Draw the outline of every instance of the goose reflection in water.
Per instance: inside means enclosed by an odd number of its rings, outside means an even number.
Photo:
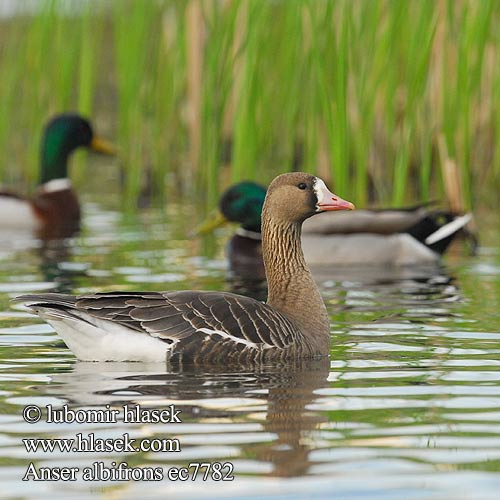
[[[93,363],[77,362],[69,372],[54,375],[50,384],[38,389],[64,401],[72,408],[90,407],[98,409],[109,403],[112,408],[137,404],[144,408],[162,408],[172,404],[181,411],[182,424],[153,424],[140,427],[148,436],[163,437],[165,433],[178,437],[183,451],[171,457],[178,464],[186,450],[186,460],[194,458],[197,452],[189,452],[189,438],[182,428],[184,424],[199,425],[201,429],[188,431],[197,443],[204,443],[199,431],[208,432],[208,438],[215,432],[223,432],[225,436],[235,436],[234,445],[239,447],[231,459],[255,459],[272,465],[268,475],[278,477],[292,477],[305,475],[311,465],[309,454],[314,447],[315,431],[329,419],[326,414],[308,411],[308,406],[321,398],[314,392],[329,386],[328,378],[330,360],[303,360],[293,364],[240,368],[238,372],[214,368],[174,368],[166,373],[164,365],[140,363]],[[249,431],[255,437],[252,444],[247,444],[250,436],[245,437],[245,430],[232,431],[232,427],[241,423],[254,424]],[[119,423],[112,428],[114,433],[117,425],[134,437],[137,427],[130,429],[127,424]],[[222,423],[224,430],[209,431],[212,424],[218,428]],[[213,439],[207,439],[205,446],[214,446]],[[83,425],[78,425],[78,432],[84,432]],[[216,449],[212,456],[218,456]]]

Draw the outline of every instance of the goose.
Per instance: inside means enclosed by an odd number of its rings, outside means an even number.
[[[401,209],[358,209],[354,212],[327,215],[307,220],[304,224],[302,234],[302,246],[306,261],[311,265],[357,266],[361,265],[384,266],[405,266],[437,263],[459,231],[471,221],[471,214],[458,216],[448,211],[430,210],[425,204]],[[234,185],[224,192],[219,200],[219,214],[203,223],[199,229],[200,233],[209,232],[227,221],[241,224],[226,246],[230,269],[239,276],[264,277],[261,246],[260,215],[266,188],[258,183],[244,181]]]
[[[77,197],[68,178],[68,158],[72,152],[79,147],[84,146],[103,154],[114,154],[114,148],[110,143],[94,135],[92,128],[88,120],[76,114],[66,113],[53,117],[46,125],[42,141],[41,156],[41,164],[39,184],[33,196],[29,198],[7,191],[0,191],[0,227],[6,235],[6,230],[25,230],[33,232],[42,239],[46,239],[70,236],[79,229],[80,219],[80,208]]]
[[[139,292],[110,292],[76,296],[66,294],[48,293],[18,296],[15,300],[23,302],[37,314],[53,326],[78,359],[89,361],[117,361],[176,362],[200,364],[236,363],[323,357],[329,354],[330,326],[325,305],[304,259],[300,241],[301,227],[305,219],[321,212],[354,209],[353,205],[330,192],[321,179],[306,173],[297,172],[279,175],[269,186],[264,203],[262,217],[262,250],[268,285],[268,296],[266,304],[248,297],[226,292],[202,291]]]

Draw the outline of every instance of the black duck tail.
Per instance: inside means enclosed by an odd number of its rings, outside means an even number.
[[[450,212],[440,211],[431,212],[406,231],[408,233],[429,248],[437,253],[443,255],[457,234],[469,223],[472,218],[472,214],[466,214],[462,216],[456,216]]]

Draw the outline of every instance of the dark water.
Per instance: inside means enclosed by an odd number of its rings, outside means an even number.
[[[80,292],[116,289],[232,289],[225,279],[225,265],[220,248],[212,258],[213,242],[202,243],[186,235],[186,222],[195,216],[190,207],[171,206],[166,214],[149,210],[137,218],[127,218],[94,205],[86,205],[86,231],[66,248],[42,248],[30,239],[0,243],[0,421],[0,497],[104,498],[264,498],[497,499],[500,484],[500,254],[495,227],[477,258],[455,256],[446,266],[393,273],[386,271],[316,271],[332,320],[331,360],[324,362],[299,363],[295,366],[265,366],[239,372],[191,370],[167,372],[164,365],[133,363],[78,363],[50,327],[18,305],[9,305],[9,298],[25,291],[58,290]],[[164,471],[194,463],[213,462],[234,464],[234,480],[94,482],[21,481],[31,461],[38,467],[87,467],[100,460],[106,464],[127,462],[128,467],[158,467]],[[65,403],[73,410],[115,408],[139,403],[143,408],[174,406],[181,411],[182,423],[103,423],[27,424],[21,415],[26,404],[59,408]],[[118,439],[125,433],[136,439],[177,438],[182,451],[142,452],[26,452],[23,437],[72,438],[78,433]]]

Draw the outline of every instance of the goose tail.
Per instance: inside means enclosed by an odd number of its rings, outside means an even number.
[[[45,319],[66,318],[73,316],[69,311],[74,308],[78,297],[70,295],[57,293],[42,293],[40,294],[31,294],[21,295],[11,299],[11,302],[19,302],[23,303],[41,317]]]

